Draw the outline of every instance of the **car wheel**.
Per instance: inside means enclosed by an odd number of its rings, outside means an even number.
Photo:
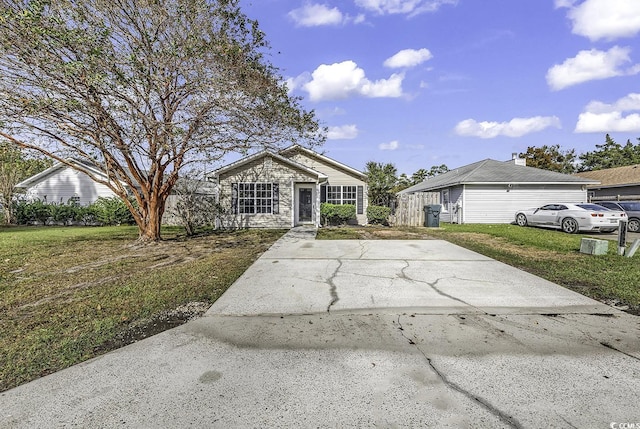
[[[640,220],[635,218],[633,218],[629,220],[627,226],[627,230],[630,232],[639,232],[640,230]]]
[[[518,226],[524,227],[528,225],[527,219],[525,215],[521,213],[518,213],[516,217],[516,222]]]
[[[562,222],[562,231],[566,233],[571,234],[577,233],[579,229],[579,225],[577,221],[575,219],[571,218],[564,218]]]

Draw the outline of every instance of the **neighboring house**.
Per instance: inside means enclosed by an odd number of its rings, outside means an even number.
[[[219,202],[224,211],[219,220],[221,227],[230,228],[246,227],[289,228],[294,226],[307,224],[320,226],[320,204],[324,202],[336,204],[352,204],[356,206],[357,220],[359,224],[366,224],[367,191],[365,174],[344,164],[306,148],[295,145],[282,150],[278,153],[266,150],[241,159],[217,170],[211,176],[219,186]]]
[[[58,162],[46,170],[24,180],[15,187],[16,191],[23,193],[28,200],[39,200],[51,203],[67,203],[71,201],[84,206],[90,205],[101,197],[109,198],[118,196],[106,186],[96,182],[87,175],[65,164]],[[217,190],[214,183],[187,179],[179,179],[171,195],[167,198],[162,223],[166,225],[177,225],[181,223],[181,218],[176,209],[181,193],[189,192],[199,196],[205,197],[211,195],[215,197]],[[105,173],[94,165],[70,157],[67,161],[86,169],[96,176],[107,181],[108,177]]]
[[[96,182],[87,175],[64,164],[59,162],[44,171],[28,178],[16,185],[16,191],[23,193],[27,199],[34,200],[38,199],[50,203],[66,203],[71,200],[81,205],[88,205],[94,202],[100,197],[112,197],[116,195],[106,186]],[[69,158],[67,161],[82,167],[98,177],[108,180],[107,175],[97,167],[79,160]]]
[[[436,176],[402,191],[401,194],[421,192],[438,192],[442,206],[440,220],[444,222],[461,223],[510,223],[514,221],[516,211],[555,202],[587,202],[587,185],[596,185],[597,181],[549,171],[525,166],[521,159],[514,159],[505,162],[488,159],[454,169]]]
[[[588,185],[588,191],[589,197],[593,200],[615,200],[636,199],[640,200],[640,164],[633,165],[592,171],[577,173],[576,176],[600,182],[599,184]]]

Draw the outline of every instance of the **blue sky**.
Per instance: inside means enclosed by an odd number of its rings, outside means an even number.
[[[603,144],[607,132],[620,144],[640,137],[640,0],[241,0],[242,9],[250,18],[257,19],[272,47],[270,61],[280,68],[293,94],[302,97],[304,107],[315,111],[320,121],[329,128],[329,138],[322,149],[326,155],[363,171],[368,161],[392,162],[400,173],[412,174],[416,170],[442,164],[454,168],[487,158],[509,160],[513,152],[525,152],[527,147],[559,144],[564,149],[576,149],[578,154],[594,150],[596,144]]]

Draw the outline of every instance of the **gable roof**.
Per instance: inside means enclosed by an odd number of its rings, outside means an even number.
[[[454,169],[421,182],[402,191],[399,193],[407,193],[427,191],[465,184],[564,184],[568,183],[583,184],[597,184],[598,181],[526,166],[517,165],[509,161],[505,162],[488,159]]]
[[[367,175],[359,170],[355,169],[326,156],[296,144],[288,147],[281,150],[279,153],[284,156],[290,155],[296,152],[301,152],[311,157],[315,158],[335,167],[358,177],[364,181],[367,179]]]
[[[68,168],[72,168],[67,164],[60,162],[56,162],[55,164],[45,170],[30,177],[17,184],[14,188],[21,189],[26,189],[40,182],[53,175],[59,171]],[[94,165],[83,160],[72,158],[67,158],[66,160],[69,164],[73,164],[78,166],[85,170],[86,170],[97,176],[101,176],[106,180],[108,180],[108,176],[100,169]]]
[[[598,187],[630,186],[640,185],[640,164],[613,168],[578,173],[576,173],[576,176],[588,179],[596,180],[601,182]]]
[[[270,156],[292,167],[299,169],[319,178],[320,179],[325,179],[328,177],[322,173],[294,161],[269,150],[264,150],[243,158],[220,168],[211,173],[211,177],[216,177],[226,172],[231,171],[237,168],[261,158],[268,156]]]

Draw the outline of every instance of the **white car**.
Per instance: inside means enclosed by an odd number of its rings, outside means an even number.
[[[581,231],[589,231],[612,232],[618,229],[620,220],[626,219],[626,215],[624,211],[615,211],[595,204],[587,203],[555,203],[551,204],[547,204],[541,207],[518,211],[515,216],[516,224],[520,226],[534,226],[560,229],[566,233],[572,234]]]

